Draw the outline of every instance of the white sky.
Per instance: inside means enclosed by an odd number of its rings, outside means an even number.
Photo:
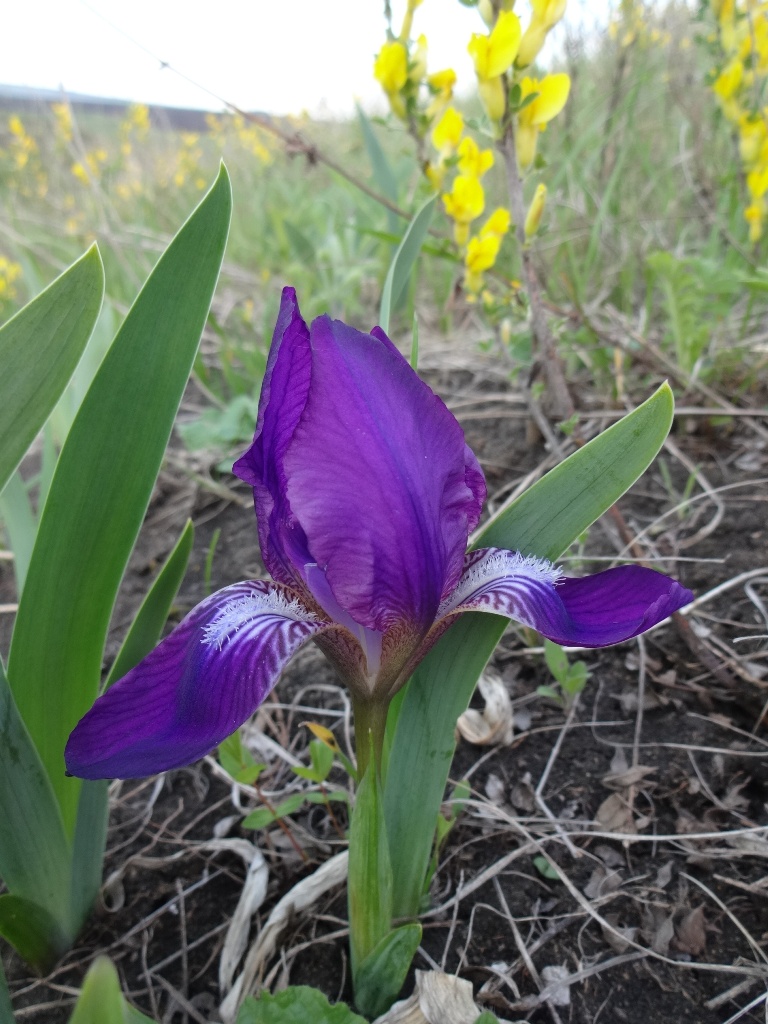
[[[384,38],[383,0],[215,0],[211,3],[170,0],[11,0],[3,4],[0,44],[0,83],[41,87],[149,103],[217,109],[222,105],[173,71],[160,66],[160,59],[217,95],[245,109],[258,109],[273,113],[348,113],[357,97],[367,108],[384,106],[378,85],[372,78],[373,57]],[[451,65],[459,75],[459,87],[469,87],[474,76],[465,47],[472,31],[484,31],[478,13],[454,0],[425,0],[415,15],[414,34],[424,32],[429,40],[429,72]],[[567,16],[583,20],[585,9],[606,8],[606,0],[570,0]],[[395,27],[398,31],[406,0],[392,0]]]

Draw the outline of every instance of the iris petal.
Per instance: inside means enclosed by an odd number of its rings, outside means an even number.
[[[323,570],[337,603],[364,627],[382,632],[398,621],[407,620],[425,632],[431,624],[442,597],[453,588],[460,575],[467,535],[477,522],[485,492],[481,471],[465,444],[461,427],[439,398],[423,383],[381,330],[367,335],[322,316],[311,325],[312,377],[306,405],[284,459],[290,507],[305,531],[313,561]]]
[[[191,763],[204,755],[246,721],[274,687],[286,662],[306,641],[329,627],[329,623],[316,618],[290,589],[260,580],[235,584],[212,595],[196,607],[169,636],[139,664],[98,699],[70,736],[65,754],[68,772],[82,778],[135,778],[153,774]]]
[[[270,574],[284,584],[302,586],[301,569],[306,562],[311,561],[304,532],[296,521],[286,497],[286,483],[283,458],[305,406],[309,392],[311,372],[311,355],[308,329],[300,314],[294,288],[284,288],[261,391],[256,429],[252,445],[233,467],[233,472],[252,486],[262,558]]]
[[[500,549],[481,549],[467,555],[464,572],[455,592],[441,607],[438,618],[444,620],[464,611],[484,611],[504,615],[533,628],[549,639],[566,646],[605,647],[629,639],[651,628],[693,599],[693,594],[675,581],[650,569],[634,565],[621,566],[582,578],[565,578],[549,562]]]

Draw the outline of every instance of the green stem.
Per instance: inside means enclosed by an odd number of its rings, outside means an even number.
[[[382,753],[390,700],[365,700],[353,695],[353,708],[355,732],[355,739],[358,779],[362,780],[369,763],[371,746],[370,733],[373,743],[374,761],[379,775],[382,767]]]

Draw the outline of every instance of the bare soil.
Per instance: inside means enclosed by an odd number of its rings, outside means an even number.
[[[668,623],[640,641],[582,655],[591,673],[585,689],[570,707],[536,694],[538,685],[551,682],[540,653],[525,647],[511,628],[491,664],[506,686],[514,718],[511,742],[479,747],[460,740],[451,777],[469,780],[473,793],[443,849],[415,967],[456,972],[473,982],[477,1001],[509,1021],[642,1024],[672,1020],[702,1024],[765,1020],[768,915],[768,741],[765,726],[768,613],[768,455],[765,419],[742,417],[713,425],[711,416],[690,414],[677,421],[670,448],[620,503],[622,518],[643,556],[693,589],[700,603],[679,623]],[[335,821],[322,805],[310,805],[279,825],[255,833],[241,828],[242,815],[265,800],[274,804],[301,785],[289,765],[307,760],[308,720],[333,727],[343,747],[351,740],[349,702],[319,652],[310,647],[297,657],[246,735],[268,767],[260,781],[260,799],[229,784],[212,759],[152,781],[114,784],[103,897],[73,951],[45,978],[35,978],[6,946],[1,949],[20,1022],[65,1022],[90,961],[101,951],[113,957],[130,1000],[159,1021],[218,1021],[220,953],[245,877],[242,843],[215,850],[210,841],[240,839],[258,845],[270,871],[266,898],[251,921],[252,942],[279,898],[344,846],[344,805],[334,804]],[[247,490],[223,496],[191,480],[189,470],[208,471],[176,448],[159,484],[115,617],[108,661],[153,571],[172,545],[188,513],[197,524],[195,551],[177,603],[179,617],[209,590],[263,572]],[[455,410],[486,472],[492,507],[557,457],[540,440],[529,442],[525,403],[490,361],[466,365],[453,353],[432,354],[427,379]],[[265,985],[316,984],[334,1000],[352,998],[347,960],[345,892],[338,886],[292,922],[263,971]],[[573,572],[592,571],[627,553],[617,520],[605,516],[565,564]],[[586,397],[581,429],[591,435],[613,420]],[[7,563],[0,562],[2,594],[12,587]],[[336,767],[329,781],[339,789],[349,785]],[[217,532],[210,581],[205,564]]]

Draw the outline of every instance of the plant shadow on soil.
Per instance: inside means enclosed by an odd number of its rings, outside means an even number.
[[[525,650],[513,629],[507,633],[491,663],[510,693],[516,728],[510,744],[480,747],[459,741],[451,779],[469,778],[473,797],[447,841],[432,889],[432,907],[450,906],[427,917],[417,968],[443,967],[472,981],[478,1002],[510,1021],[640,1022],[671,1020],[720,1024],[765,991],[768,888],[765,883],[766,834],[747,831],[768,824],[768,746],[763,725],[766,613],[767,571],[719,593],[696,610],[694,650],[672,623],[653,632],[642,642],[584,654],[592,676],[570,715],[535,692],[548,679],[541,657]],[[218,1020],[218,963],[225,931],[243,886],[242,859],[203,848],[212,837],[239,837],[258,843],[270,867],[268,895],[251,928],[252,939],[278,899],[343,845],[343,812],[334,823],[321,805],[300,811],[286,826],[253,833],[238,824],[250,801],[233,807],[231,786],[207,762],[155,779],[113,787],[104,895],[73,951],[45,978],[35,978],[5,945],[3,956],[19,1021],[66,1022],[87,966],[99,951],[113,957],[130,1000],[157,1020]],[[676,425],[675,442],[695,468],[694,502],[668,515],[685,491],[690,469],[668,452],[664,474],[655,466],[619,504],[634,534],[648,528],[646,552],[699,595],[767,563],[768,458],[764,444],[743,422],[713,429],[703,417]],[[212,589],[262,574],[252,508],[231,503],[191,486],[187,473],[164,470],[115,614],[107,665],[157,563],[169,551],[188,513],[197,522],[196,546],[177,604],[179,616],[207,594],[206,560],[215,530],[222,530],[213,557]],[[542,446],[526,444],[524,406],[506,386],[474,372],[453,370],[427,376],[435,390],[452,403],[485,470],[492,497],[536,468],[546,455]],[[292,924],[268,967],[269,984],[315,984],[333,1000],[351,998],[345,936],[345,893],[338,888]],[[308,720],[336,726],[343,746],[350,713],[342,690],[313,646],[295,658],[256,723],[293,758],[307,760]],[[604,567],[588,558],[614,558],[619,545],[611,522],[594,526],[580,554],[579,573]],[[275,800],[298,780],[273,749],[262,787]],[[565,1002],[540,1001],[554,967],[571,977]],[[700,473],[719,494],[723,515],[714,531],[706,532],[718,508],[703,494]],[[722,668],[717,679],[699,658],[702,643]],[[2,600],[11,590],[10,572],[0,562]],[[485,871],[488,882],[451,903]],[[739,1019],[764,1020],[760,1004]],[[347,785],[336,767],[331,782]],[[7,615],[0,641],[7,650]]]

